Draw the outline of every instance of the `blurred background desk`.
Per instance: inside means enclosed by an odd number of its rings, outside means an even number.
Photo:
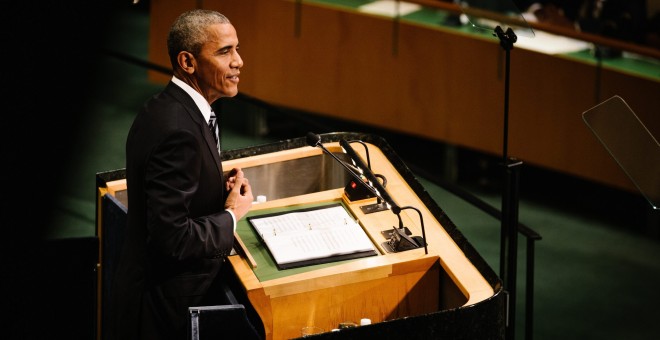
[[[241,71],[240,92],[271,104],[306,111],[313,114],[366,124],[496,155],[501,155],[504,99],[504,52],[493,35],[464,26],[458,27],[443,24],[450,13],[438,8],[419,6],[397,18],[364,10],[372,1],[304,1],[224,0],[203,2],[203,6],[226,14],[238,29],[245,66]],[[567,53],[551,54],[525,48],[522,36],[511,54],[509,124],[509,154],[527,163],[615,187],[636,192],[634,186],[582,122],[581,113],[614,95],[622,96],[656,137],[660,135],[660,63],[653,58],[625,57],[598,61],[586,50]],[[198,6],[194,0],[165,1],[152,0],[149,60],[156,64],[169,67],[165,44],[166,31],[173,20],[182,10]],[[151,80],[166,82],[169,78],[161,73],[151,72]],[[428,157],[439,157],[429,150]]]

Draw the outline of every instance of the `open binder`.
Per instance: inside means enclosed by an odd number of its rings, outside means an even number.
[[[278,268],[287,269],[377,255],[374,245],[360,224],[352,217],[341,203],[322,206],[250,217],[246,218],[266,246]]]

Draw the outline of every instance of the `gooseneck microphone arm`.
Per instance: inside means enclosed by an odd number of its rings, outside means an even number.
[[[419,209],[416,208],[411,206],[403,206],[405,207],[401,207],[401,210],[409,209],[413,209],[414,210],[418,213],[421,225],[422,235],[422,239],[424,244],[425,254],[428,254],[427,244],[426,240],[424,223],[422,215]],[[396,215],[400,218],[399,219],[400,227],[403,227],[403,223],[399,214]]]
[[[308,132],[306,139],[308,145],[314,147],[318,147],[322,149],[324,153],[330,156],[334,159],[345,168],[345,170],[351,174],[354,178],[366,188],[374,195],[380,199],[385,200],[375,188],[368,184],[364,182],[364,178],[360,175],[364,172],[360,168],[356,168],[351,165],[347,164],[336,156],[326,148],[325,148],[321,142],[321,137],[318,135],[311,132]],[[360,174],[357,173],[360,172]]]
[[[370,157],[369,152],[367,145],[363,141],[359,140],[352,140],[347,142],[350,143],[356,142],[361,144],[365,149],[366,159],[368,168],[371,169]],[[376,176],[383,178],[383,179],[385,178],[378,175]]]
[[[377,196],[383,199],[384,202],[389,205],[393,213],[398,215],[401,209],[391,197],[387,191],[383,186],[369,167],[365,165],[362,159],[355,151],[346,140],[340,140],[340,144],[349,156],[356,164],[359,169],[364,169],[363,173],[366,178],[371,184],[366,186],[374,187],[375,192],[378,192]]]
[[[365,151],[367,166],[370,170],[371,168],[370,156],[368,147],[365,142],[364,142],[360,140],[351,140],[346,142],[351,143],[359,143],[364,147]],[[382,185],[384,189],[387,185],[387,181],[386,177],[380,174],[375,174],[375,177],[377,177],[383,180]],[[379,197],[378,196],[378,200],[379,204],[381,202],[381,198]]]
[[[416,210],[419,216],[422,232],[422,241],[424,244],[425,254],[428,254],[427,244],[425,234],[425,228],[422,214],[418,209],[411,206],[399,207],[392,198],[370,169],[368,168],[364,172],[365,177],[370,181],[374,183],[377,191],[381,191],[383,199],[390,206],[392,211],[399,219],[400,228],[403,228],[403,222],[399,213],[404,209],[411,209]],[[364,163],[361,158],[350,145],[349,143],[344,140],[340,140],[340,144],[344,149],[352,160],[357,163],[357,167],[361,168],[365,167]]]
[[[306,139],[308,145],[314,147],[319,147],[339,163],[359,182],[378,198],[386,203],[399,220],[400,229],[403,229],[403,222],[400,213],[403,209],[412,209],[418,212],[421,223],[422,235],[422,240],[426,254],[428,254],[423,218],[421,212],[417,209],[411,206],[399,207],[376,177],[369,167],[365,165],[361,157],[355,151],[346,140],[340,140],[340,144],[352,160],[356,163],[356,167],[350,166],[341,160],[323,146],[320,136],[311,132],[308,132]],[[352,168],[357,169],[360,173],[355,172]],[[368,180],[366,184],[362,176]]]

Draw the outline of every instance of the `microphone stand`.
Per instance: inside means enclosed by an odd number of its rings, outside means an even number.
[[[510,51],[518,38],[510,27],[505,33],[499,25],[495,29],[495,35],[499,38],[501,46],[504,50],[506,55],[505,68],[504,126],[503,133],[503,154],[502,163],[504,170],[504,186],[502,200],[501,239],[500,262],[500,276],[503,280],[504,289],[508,292],[508,309],[505,335],[505,339],[515,339],[516,283],[517,259],[517,244],[519,201],[520,168],[523,163],[513,158],[509,158],[507,154],[508,150],[508,121],[509,99],[510,59]]]
[[[359,168],[354,168],[350,166],[336,156],[326,148],[322,144],[320,136],[319,136],[311,132],[307,134],[307,143],[309,146],[321,148],[324,153],[330,156],[337,162],[344,167],[344,169],[367,189],[376,197],[383,200],[380,194],[376,189],[371,186],[366,184],[363,179],[361,175],[354,171],[357,170],[363,170]]]
[[[372,185],[376,187],[374,191],[380,193],[375,196],[383,199],[390,207],[393,213],[398,217],[400,224],[400,230],[403,229],[403,223],[400,214],[403,209],[411,209],[416,210],[419,216],[422,232],[422,238],[421,243],[423,243],[425,254],[428,254],[428,249],[425,234],[425,229],[422,215],[419,210],[411,206],[399,207],[384,187],[378,180],[372,171],[369,166],[365,165],[363,160],[355,151],[346,140],[340,140],[340,144],[344,150],[348,153],[349,157],[353,160],[359,169],[366,168],[363,173]],[[418,243],[416,248],[422,247]],[[366,186],[371,187],[371,184]]]
[[[370,157],[369,150],[367,146],[363,141],[359,140],[349,140],[351,141],[347,141],[347,143],[359,143],[364,147],[366,156],[367,166],[370,170],[371,168]],[[382,178],[385,180],[385,179],[383,176]],[[378,176],[377,174],[376,176]]]
[[[390,210],[399,218],[400,229],[405,229],[402,227],[403,223],[400,214],[403,209],[415,209],[419,215],[423,235],[421,241],[413,241],[415,248],[408,248],[413,249],[422,247],[419,243],[423,243],[425,254],[428,254],[428,251],[422,214],[419,210],[411,206],[399,207],[380,182],[370,168],[355,151],[345,139],[340,140],[340,145],[348,154],[357,167],[350,166],[341,160],[326,148],[322,144],[320,136],[310,132],[306,135],[306,141],[309,146],[321,148],[323,152],[331,156],[336,161],[344,167],[350,174],[376,197],[382,202],[377,204],[384,207],[384,210]],[[360,174],[354,171],[358,170]],[[406,236],[399,234],[405,238]],[[365,183],[364,179],[368,180]],[[366,147],[366,144],[362,143]]]

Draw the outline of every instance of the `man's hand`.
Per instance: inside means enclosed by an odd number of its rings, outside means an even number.
[[[225,203],[225,208],[232,210],[237,220],[238,220],[245,216],[250,209],[254,198],[248,179],[244,177],[243,171],[239,168],[234,168],[229,173],[225,185],[229,194]]]

